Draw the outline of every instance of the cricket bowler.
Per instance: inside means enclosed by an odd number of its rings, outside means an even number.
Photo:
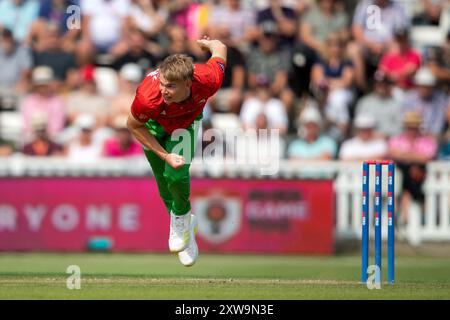
[[[169,250],[177,254],[181,263],[186,266],[191,266],[196,262],[198,255],[198,249],[195,239],[195,234],[197,230],[197,218],[191,213],[190,194],[190,180],[189,167],[195,152],[199,122],[202,118],[202,113],[208,98],[214,95],[220,88],[223,80],[226,65],[227,47],[220,41],[206,37],[196,41],[202,49],[211,53],[210,59],[204,64],[194,64],[192,59],[186,55],[176,54],[167,57],[157,69],[149,73],[139,86],[136,93],[127,122],[128,129],[142,145],[147,159],[153,171],[159,193],[170,215]],[[185,129],[189,134],[187,155],[183,154],[183,148],[179,149],[179,138],[172,135],[176,129]]]

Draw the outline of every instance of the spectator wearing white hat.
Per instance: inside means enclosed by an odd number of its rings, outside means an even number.
[[[369,159],[383,159],[387,155],[388,149],[388,145],[384,139],[376,136],[375,130],[376,126],[376,122],[374,118],[368,115],[361,114],[357,116],[354,122],[354,126],[356,131],[356,136],[343,142],[339,154],[339,159],[353,161]]]
[[[66,148],[65,152],[69,160],[70,161],[78,163],[90,163],[94,162],[100,158],[102,153],[102,147],[100,143],[96,142],[93,135],[96,125],[96,119],[93,115],[89,114],[82,114],[76,119],[75,124],[80,131],[79,136],[69,143]]]
[[[240,118],[245,130],[250,129],[256,129],[256,122],[258,115],[262,113],[266,115],[269,129],[276,129],[280,130],[280,135],[284,135],[287,131],[288,123],[288,116],[285,107],[280,99],[271,95],[270,88],[270,83],[269,79],[263,76],[261,76],[256,78],[256,87],[254,90],[254,94],[245,100],[240,111]]]
[[[25,97],[22,103],[21,108],[23,119],[24,139],[28,140],[32,138],[32,134],[31,119],[37,114],[44,114],[48,115],[47,127],[47,131],[50,137],[53,138],[63,129],[65,121],[65,105],[63,100],[59,96],[55,94],[53,85],[54,77],[52,69],[46,66],[37,66],[32,73],[32,83],[33,89],[32,93]]]
[[[299,138],[296,139],[290,143],[287,153],[288,158],[292,160],[298,159],[299,160],[330,160],[335,157],[337,149],[337,143],[331,138],[322,134],[322,117],[316,107],[309,105],[300,113],[299,121],[300,123],[298,133]]]
[[[30,156],[58,156],[62,154],[62,147],[58,144],[53,141],[48,137],[47,130],[47,115],[44,114],[40,114],[33,117],[32,121],[33,135],[33,139],[23,147],[22,151],[25,155]]]
[[[437,137],[443,133],[449,106],[448,103],[448,99],[443,92],[436,88],[436,78],[428,67],[421,67],[414,77],[415,88],[406,94],[403,104],[403,114],[410,111],[414,111],[420,114],[422,121],[422,128],[425,132],[433,135]]]

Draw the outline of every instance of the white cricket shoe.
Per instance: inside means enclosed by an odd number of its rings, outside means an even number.
[[[198,257],[199,252],[198,251],[198,247],[195,240],[195,234],[197,233],[198,227],[198,223],[197,219],[195,215],[191,214],[190,233],[190,239],[189,244],[186,249],[178,253],[178,257],[180,262],[185,266],[188,267],[193,265],[196,261]]]
[[[169,250],[173,253],[183,251],[188,246],[190,238],[190,227],[191,217],[190,213],[180,216],[174,215],[176,214],[171,213],[169,243]]]

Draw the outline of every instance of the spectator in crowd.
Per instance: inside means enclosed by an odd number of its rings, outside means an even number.
[[[47,115],[36,115],[32,120],[33,138],[31,142],[24,145],[22,152],[26,155],[31,156],[41,156],[39,157],[57,156],[62,155],[62,146],[52,141],[49,137],[47,133]]]
[[[431,26],[439,26],[441,18],[442,12],[444,10],[445,6],[448,1],[444,0],[421,0],[422,10],[412,18],[412,25]]]
[[[366,115],[375,119],[376,125],[375,131],[387,138],[400,133],[402,129],[402,103],[392,95],[393,82],[388,78],[384,72],[379,70],[374,75],[374,90],[370,93],[358,100],[355,110],[356,119],[360,115]]]
[[[205,60],[205,56],[204,52],[199,52],[192,50],[185,30],[181,27],[176,25],[172,25],[167,28],[167,34],[169,42],[166,49],[162,53],[157,62],[157,65],[170,55],[179,53],[181,54],[185,54],[193,58],[195,62],[199,62]]]
[[[115,136],[105,141],[103,149],[103,156],[110,157],[126,157],[139,155],[143,154],[142,146],[135,140],[129,131],[126,124],[127,119],[128,115],[117,115],[113,120],[112,124],[115,131]]]
[[[269,120],[266,114],[262,113],[256,115],[254,130],[248,131],[237,140],[236,153],[236,159],[243,164],[257,165],[263,167],[276,163],[284,157],[285,149],[285,143],[283,138],[278,134],[274,134],[269,126]]]
[[[394,36],[395,30],[402,29],[409,27],[410,23],[409,19],[404,8],[400,3],[388,0],[365,0],[359,2],[358,6],[356,7],[352,25],[352,33],[355,40],[349,46],[348,50],[351,58],[355,66],[356,78],[356,83],[361,90],[367,90],[367,78],[371,78],[372,70],[375,71],[379,63],[380,59],[387,49]]]
[[[278,37],[278,30],[270,28],[270,25],[263,25],[263,31],[258,40],[258,46],[251,51],[247,59],[248,75],[248,87],[253,90],[257,85],[257,79],[261,77],[269,80],[270,86],[268,90],[273,97],[278,97],[283,103],[286,109],[289,110],[293,102],[294,95],[288,87],[287,89],[289,52],[280,49],[277,47]]]
[[[300,99],[305,96],[309,94],[311,77],[311,72],[313,65],[318,61],[317,56],[313,50],[305,46],[301,43],[297,42],[292,51],[289,58],[288,73],[288,78],[289,86],[294,94],[296,99]]]
[[[270,94],[270,83],[268,79],[262,76],[257,78],[257,85],[255,89],[255,94],[244,101],[240,115],[242,124],[245,130],[250,129],[255,129],[257,124],[257,119],[258,115],[263,114],[266,116],[268,124],[267,123],[268,128],[281,130],[280,131],[281,136],[287,132],[288,120],[286,110],[282,102],[278,98],[274,97]]]
[[[314,93],[324,106],[324,112],[326,120],[326,128],[330,135],[337,141],[341,141],[346,137],[350,119],[349,106],[353,102],[354,96],[352,90],[354,79],[354,71],[352,63],[344,58],[345,50],[345,44],[338,34],[331,33],[328,37],[326,43],[327,49],[323,60],[321,60],[313,66],[311,78]]]
[[[409,38],[409,33],[407,29],[399,29],[395,31],[394,40],[391,46],[381,59],[379,69],[385,72],[388,77],[395,83],[397,87],[404,91],[411,89],[413,85],[413,77],[421,65],[421,58],[419,53],[414,50],[411,46]]]
[[[450,94],[450,30],[448,30],[445,43],[440,47],[431,47],[427,48],[426,55],[426,65],[431,71],[436,78],[440,87],[441,87],[446,94]]]
[[[99,54],[107,54],[114,58],[120,55],[128,48],[123,40],[127,38],[129,29],[129,21],[128,19],[130,7],[130,0],[81,0],[82,23],[82,37],[81,42],[78,47],[78,54],[80,66],[90,62]]]
[[[44,115],[48,116],[47,131],[52,140],[63,129],[65,122],[65,106],[64,102],[59,96],[55,94],[55,87],[53,83],[54,79],[54,75],[52,69],[46,66],[37,66],[32,73],[32,84],[33,88],[31,93],[24,97],[21,107],[21,111],[23,119],[24,139],[27,140],[31,138],[32,130],[31,123],[32,119],[36,116]]]
[[[402,191],[400,203],[401,210],[398,222],[403,226],[406,222],[408,217],[408,213],[411,201],[414,200],[423,203],[424,197],[422,186],[426,176],[426,163],[436,158],[438,145],[436,139],[432,136],[421,133],[422,118],[419,113],[412,111],[405,113],[403,120],[403,133],[393,137],[389,140],[389,154],[391,159],[394,160],[401,171],[403,179]]]
[[[10,141],[4,140],[0,135],[0,157],[5,157],[10,156],[14,153],[15,149],[14,145],[15,144]]]
[[[438,159],[440,160],[444,160],[449,161],[450,159],[450,126],[449,128],[445,134],[444,134],[440,144]]]
[[[423,66],[415,75],[414,80],[415,88],[406,94],[403,105],[403,112],[412,111],[418,112],[421,115],[424,132],[428,134],[432,134],[437,137],[443,133],[449,106],[448,103],[448,99],[443,92],[436,88],[436,79],[431,70]]]
[[[298,33],[298,40],[293,49],[290,61],[291,68],[289,76],[290,80],[290,86],[298,99],[308,92],[310,85],[310,78],[311,70],[313,66],[324,52],[326,48],[326,38],[332,33],[338,33],[343,39],[347,39],[349,35],[349,18],[344,11],[337,10],[337,0],[319,0],[316,5],[308,9],[300,19],[300,25]]]
[[[253,11],[242,8],[240,0],[224,0],[221,1],[211,9],[208,18],[208,28],[210,29],[214,28],[225,29],[229,32],[232,43],[244,52],[248,52],[248,44],[252,39],[252,28],[255,24],[255,15]]]
[[[130,30],[129,36],[126,40],[128,44],[127,50],[115,60],[113,64],[113,68],[118,71],[126,64],[133,63],[138,65],[141,69],[142,74],[145,74],[156,67],[157,62],[157,58],[155,54],[161,54],[160,50],[156,48],[156,52],[152,45],[147,41],[142,31],[134,29],[135,30]]]
[[[354,125],[356,132],[356,136],[343,142],[339,152],[339,160],[362,161],[368,159],[384,159],[388,151],[388,146],[386,141],[381,137],[377,136],[375,131],[376,125],[375,119],[368,115],[360,114],[355,118]]]
[[[213,112],[231,112],[237,114],[240,112],[245,86],[246,73],[245,66],[245,60],[244,56],[238,48],[233,45],[227,30],[224,29],[220,30],[216,30],[222,34],[209,34],[213,38],[222,41],[227,47],[227,66],[225,69],[225,73],[221,88],[216,94],[216,95],[209,99],[208,103]]]
[[[127,63],[120,69],[119,76],[119,91],[112,101],[111,105],[111,109],[109,113],[115,117],[121,115],[128,115],[130,107],[134,99],[135,93],[138,86],[143,77],[143,74],[140,67],[136,64],[132,63]]]
[[[76,88],[78,77],[78,72],[76,62],[75,55],[67,52],[62,49],[62,40],[58,25],[49,23],[45,25],[44,36],[40,50],[33,52],[34,65],[43,65],[48,66],[52,69],[58,84],[68,89]]]
[[[336,10],[336,0],[317,0],[317,6],[310,9],[305,15],[301,22],[299,34],[300,40],[306,46],[314,50],[314,52],[320,56],[322,56],[326,50],[327,46],[326,42],[331,33],[337,33],[342,40],[347,41],[349,37],[349,18],[345,12]]]
[[[60,40],[62,50],[69,53],[74,53],[77,45],[77,40],[81,33],[81,26],[76,24],[81,22],[76,20],[73,15],[76,12],[72,6],[79,6],[79,0],[40,0],[39,18],[32,23],[27,42],[35,51],[41,51],[43,42],[45,42],[47,24],[55,25],[60,31]]]
[[[169,17],[169,9],[166,0],[131,0],[130,17],[131,28],[135,28],[141,32],[142,32],[146,39],[156,39],[163,30]]]
[[[203,1],[187,0],[176,1],[170,0],[168,7],[170,15],[171,26],[176,26],[185,31],[188,43],[187,45],[191,50],[195,51],[195,40],[203,36],[203,31],[208,25],[211,4],[207,1],[203,3]]]
[[[79,90],[72,91],[66,96],[67,116],[67,120],[70,125],[74,124],[79,115],[84,114],[92,114],[96,119],[96,121],[100,126],[108,124],[108,116],[110,113],[110,102],[98,93],[97,87],[94,75],[95,73],[95,67],[92,65],[87,65],[80,69],[78,76],[80,79],[80,85]]]
[[[290,50],[293,47],[296,40],[297,28],[297,15],[294,9],[283,5],[283,0],[271,0],[265,8],[257,11],[256,16],[256,26],[260,26],[264,24],[272,24],[279,32],[279,41],[278,46],[284,49]],[[255,34],[259,31],[263,28],[257,28]]]
[[[0,109],[14,109],[17,105],[19,97],[21,94],[25,93],[28,88],[28,79],[32,65],[32,58],[28,49],[18,45],[13,38],[12,32],[8,29],[4,29],[0,31]]]
[[[80,134],[66,145],[65,152],[69,161],[79,163],[91,163],[99,160],[102,154],[102,147],[103,143],[100,143],[94,139],[94,132],[96,125],[95,117],[89,114],[81,114],[77,119],[75,124],[79,130]]]
[[[321,129],[322,125],[322,118],[318,109],[311,105],[307,105],[300,114],[299,120],[298,138],[291,142],[288,147],[287,155],[290,160],[308,160],[312,161],[317,160],[329,160],[334,159],[337,149],[337,145],[335,141],[329,137],[323,134]]]
[[[16,41],[21,44],[25,42],[31,28],[32,23],[38,18],[39,10],[39,0],[2,0],[0,3],[0,29],[5,28],[11,30]]]

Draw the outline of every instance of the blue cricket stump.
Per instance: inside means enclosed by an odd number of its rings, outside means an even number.
[[[370,221],[369,210],[369,191],[370,165],[375,165],[375,194],[374,217],[375,264],[378,268],[379,272],[376,276],[375,280],[376,284],[381,284],[382,256],[382,166],[388,165],[388,202],[387,206],[388,216],[388,238],[387,243],[388,279],[388,283],[393,284],[394,282],[395,259],[394,244],[395,240],[394,229],[394,211],[395,193],[394,188],[395,168],[395,164],[391,161],[384,160],[380,161],[374,161],[367,161],[363,162],[362,200],[362,238],[361,255],[362,259],[361,268],[361,282],[366,283],[368,278],[367,271],[369,264],[369,225]]]

